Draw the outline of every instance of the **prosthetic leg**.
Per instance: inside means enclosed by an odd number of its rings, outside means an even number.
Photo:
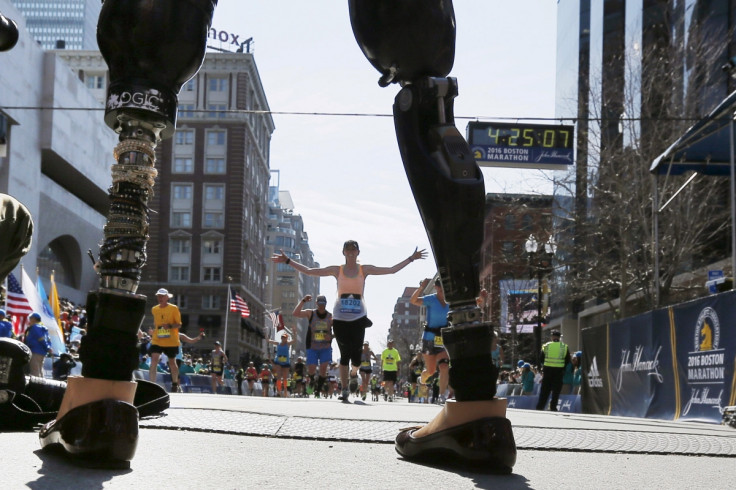
[[[77,461],[90,465],[127,468],[135,452],[138,438],[138,410],[132,405],[136,384],[130,380],[137,363],[137,333],[144,317],[146,297],[136,293],[145,261],[148,224],[148,201],[152,197],[155,180],[155,149],[158,142],[173,135],[175,129],[178,93],[182,85],[198,71],[204,57],[207,33],[217,0],[104,0],[98,24],[98,43],[109,68],[110,77],[104,122],[119,135],[119,143],[115,149],[109,212],[97,268],[101,277],[100,288],[88,295],[89,328],[80,348],[83,369],[81,378],[70,378],[57,418],[43,427],[39,434],[42,447],[59,446]]]
[[[441,331],[450,359],[450,384],[455,391],[457,401],[446,405],[438,416],[425,427],[404,430],[396,438],[396,450],[406,458],[441,459],[463,463],[477,463],[509,473],[516,460],[516,449],[510,423],[505,417],[505,401],[495,399],[497,371],[492,362],[491,349],[494,333],[490,325],[483,322],[475,299],[479,292],[479,251],[482,243],[485,193],[482,175],[465,140],[454,125],[453,101],[458,92],[457,79],[447,77],[454,61],[455,21],[452,2],[447,0],[420,0],[396,2],[389,0],[349,0],[350,16],[356,40],[367,58],[382,74],[379,84],[400,83],[403,87],[395,99],[393,112],[399,148],[410,185],[430,240],[450,310],[448,317],[449,326]]]

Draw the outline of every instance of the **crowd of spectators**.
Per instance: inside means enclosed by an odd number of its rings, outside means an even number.
[[[521,385],[521,394],[525,396],[530,396],[534,394],[534,386],[542,382],[542,372],[539,367],[523,360],[519,360],[515,368],[511,369],[505,369],[500,372],[498,384]],[[566,365],[561,394],[579,394],[582,375],[582,351],[577,351],[571,357],[572,363]]]

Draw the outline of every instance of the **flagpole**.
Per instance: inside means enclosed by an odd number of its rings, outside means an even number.
[[[225,320],[224,338],[223,343],[223,351],[227,351],[226,347],[227,345],[228,320],[230,308],[231,298],[231,288],[228,282],[227,289],[226,311]]]

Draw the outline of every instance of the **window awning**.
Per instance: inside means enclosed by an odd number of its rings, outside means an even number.
[[[728,176],[730,172],[730,158],[731,150],[729,138],[729,129],[736,106],[736,91],[734,91],[706,116],[692,126],[665,151],[654,160],[649,168],[651,173],[662,175],[679,175],[691,171],[714,176]]]

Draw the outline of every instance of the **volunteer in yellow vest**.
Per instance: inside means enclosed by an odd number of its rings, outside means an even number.
[[[566,364],[571,363],[571,359],[568,346],[560,340],[561,335],[559,331],[555,330],[551,333],[552,340],[546,343],[542,348],[542,357],[541,362],[543,366],[543,376],[536,410],[544,410],[548,399],[551,393],[550,407],[550,411],[557,411],[558,401],[563,382],[564,371]]]
[[[389,401],[393,401],[394,393],[394,386],[398,377],[398,373],[399,363],[401,360],[398,350],[394,348],[394,344],[392,339],[389,338],[387,348],[382,353],[381,357],[382,363],[383,377],[385,384],[385,392]]]
[[[151,333],[152,340],[149,352],[151,357],[149,376],[150,382],[156,382],[157,366],[162,353],[167,354],[172,382],[171,392],[177,392],[179,387],[178,367],[176,363],[176,356],[178,355],[180,342],[179,331],[182,325],[181,315],[177,306],[168,302],[173,295],[161,287],[156,294],[158,304],[152,308],[152,313],[155,327]]]

